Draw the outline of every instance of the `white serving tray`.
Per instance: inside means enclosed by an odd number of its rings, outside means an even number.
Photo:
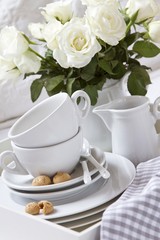
[[[31,215],[28,215],[11,210],[0,206],[0,239],[3,240],[21,240],[19,239],[28,240],[36,240],[34,239],[43,240],[51,240],[55,239],[60,240],[99,240],[100,238],[100,222],[95,224],[92,226],[80,232],[75,231],[65,227],[59,225],[36,217]]]

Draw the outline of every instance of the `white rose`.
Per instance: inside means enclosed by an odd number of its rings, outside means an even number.
[[[13,61],[5,59],[4,57],[0,56],[0,71],[8,71],[16,67],[16,66]]]
[[[43,29],[42,33],[43,37],[47,43],[48,48],[52,50],[54,50],[56,48],[57,44],[56,39],[56,35],[59,33],[63,26],[60,22],[55,19],[51,21],[46,24]]]
[[[0,81],[4,80],[2,81],[13,79],[17,79],[20,74],[19,70],[17,69],[15,63],[14,65],[13,61],[11,61],[7,60],[2,57],[0,57]]]
[[[136,21],[137,23],[145,20],[149,18],[155,17],[160,10],[159,4],[155,2],[157,1],[151,0],[129,0],[126,5],[126,12],[131,18],[139,9],[138,15]]]
[[[7,58],[12,58],[14,57],[22,54],[28,49],[29,45],[28,41],[25,39],[21,32],[17,31],[18,30],[14,27],[13,26],[9,27],[7,26],[2,29],[0,33],[0,55]]]
[[[47,21],[51,21],[52,19],[56,19],[60,21],[63,24],[70,20],[72,18],[73,14],[72,6],[72,2],[71,0],[61,1],[63,0],[47,4],[46,7],[42,8],[44,11],[41,12],[43,16],[44,16]]]
[[[28,28],[34,38],[39,39],[43,39],[42,31],[44,27],[44,24],[38,23],[30,23],[28,26]]]
[[[58,47],[53,52],[53,56],[57,61],[63,68],[73,67],[80,68],[86,66],[91,60],[94,55],[101,50],[101,46],[98,42],[94,34],[92,33],[90,28],[88,24],[79,19],[75,18],[76,19],[72,19],[69,23],[65,24],[63,30],[57,35],[57,39]]]
[[[17,80],[21,73],[20,72],[18,69],[11,69],[13,70],[5,71],[0,71],[0,81],[3,81],[4,82],[8,80]]]
[[[153,41],[157,43],[160,43],[160,20],[158,21],[154,21],[149,23],[148,27],[149,31],[148,29],[149,35],[152,40]]]
[[[118,8],[113,6],[114,5],[106,4],[100,4],[93,6],[89,6],[86,11],[86,18],[88,19],[89,23],[91,26],[92,30],[97,37],[101,39],[108,44],[113,46],[118,44],[121,39],[125,37],[126,25],[124,19],[122,15],[119,11]]]
[[[26,73],[37,73],[39,71],[41,64],[40,60],[37,56],[37,55],[32,52],[28,50],[29,51],[27,51],[23,54],[20,56],[15,58],[14,61],[15,64],[20,71],[20,72],[25,74]]]
[[[110,3],[116,6],[117,6],[120,4],[116,1],[118,0],[81,0],[82,4],[86,5],[90,6],[88,5],[92,5],[103,4]]]
[[[74,16],[79,17],[83,17],[86,9],[86,6],[83,4],[82,4],[81,0],[73,0],[72,2],[72,6],[74,14]]]

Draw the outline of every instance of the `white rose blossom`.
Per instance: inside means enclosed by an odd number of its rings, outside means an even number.
[[[16,56],[18,56],[22,54],[28,49],[29,45],[29,43],[28,42],[20,31],[16,31],[18,30],[13,26],[8,27],[8,26],[2,29],[0,33],[0,55],[7,58],[12,58]]]
[[[86,6],[83,4],[82,4],[81,0],[73,0],[72,3],[72,5],[74,16],[79,17],[83,17],[86,9]]]
[[[119,3],[116,1],[118,0],[81,0],[82,4],[89,6],[90,5],[105,4],[107,3],[112,4],[116,6],[117,5],[118,7]]]
[[[17,69],[11,69],[13,70],[5,71],[0,71],[0,81],[4,81],[3,82],[10,80],[13,81],[11,80],[15,81],[14,80],[16,81],[20,75],[21,74],[19,70]]]
[[[86,11],[86,17],[89,22],[91,26],[92,30],[97,37],[101,39],[108,44],[112,46],[117,45],[122,38],[125,37],[126,25],[126,24],[122,15],[119,11],[117,7],[109,4],[101,4],[93,6],[88,6],[87,10]]]
[[[13,79],[17,79],[19,77],[20,73],[20,72],[16,67],[16,66],[13,61],[7,60],[4,58],[0,56],[0,81],[3,81]]]
[[[29,50],[29,43],[20,31],[18,31],[15,27],[11,26],[12,27],[5,27],[1,30],[0,35],[0,60],[1,66],[0,68],[4,75],[5,71],[7,73],[6,74],[11,76],[14,72],[14,75],[18,75],[20,73],[28,73],[32,72],[36,73],[40,69],[41,63],[39,57],[34,53]]]
[[[70,20],[72,18],[73,14],[72,5],[72,1],[70,0],[61,1],[63,0],[47,4],[46,7],[40,9],[43,9],[42,14],[45,18],[47,22],[51,21],[52,19],[56,19],[58,20],[63,24]]]
[[[61,32],[57,35],[57,39],[58,47],[53,52],[53,56],[57,61],[63,68],[67,68],[71,67],[80,68],[86,66],[91,60],[94,55],[101,50],[101,46],[98,42],[94,34],[92,33],[90,28],[88,24],[87,24],[83,21],[81,19],[75,18],[70,21],[70,22],[65,24]]]
[[[43,32],[44,24],[38,23],[30,23],[28,26],[28,28],[34,38],[39,39],[43,39],[42,30]]]
[[[55,19],[53,19],[53,20],[47,23],[44,27],[42,33],[43,37],[45,40],[47,44],[47,46],[50,50],[54,50],[57,46],[56,37],[57,35],[61,30],[63,26],[63,24]]]
[[[7,60],[7,59],[2,57],[1,55],[0,57],[0,71],[7,71],[11,70],[16,67],[15,63],[13,61],[9,60]]]
[[[32,52],[28,50],[29,51],[27,51],[23,54],[20,56],[15,58],[14,61],[15,65],[16,65],[20,72],[24,74],[34,72],[32,73],[37,73],[40,68],[41,64],[40,60],[37,56],[37,55]]]
[[[137,23],[148,19],[151,18],[155,17],[160,11],[160,7],[158,3],[154,0],[129,0],[126,5],[126,13],[131,17],[138,11],[139,11],[138,14],[136,21]]]
[[[156,21],[154,21],[149,23],[148,28],[150,30],[148,30],[150,38],[151,38],[151,40],[157,43],[160,43],[160,20]]]

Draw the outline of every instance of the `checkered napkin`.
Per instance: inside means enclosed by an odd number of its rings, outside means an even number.
[[[108,208],[105,211],[102,218],[101,231],[101,240],[160,240],[160,157],[141,163],[137,166],[135,179],[131,184],[116,202]]]

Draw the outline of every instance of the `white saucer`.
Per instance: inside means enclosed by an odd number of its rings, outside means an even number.
[[[67,189],[59,191],[44,192],[38,193],[39,192],[34,193],[24,192],[15,190],[11,188],[9,188],[9,191],[14,195],[12,196],[16,196],[20,197],[19,201],[22,202],[22,197],[24,200],[24,198],[28,200],[28,202],[31,201],[39,201],[43,199],[50,201],[54,201],[54,204],[58,205],[67,203],[68,202],[74,201],[80,198],[81,196],[79,195],[83,195],[83,197],[86,191],[88,195],[89,190],[91,194],[91,192],[92,192],[99,188],[104,181],[103,178],[100,183],[99,179],[101,179],[101,174],[100,176],[99,171],[89,184],[83,184]]]
[[[132,162],[125,158],[121,156],[114,154],[106,152],[105,154],[108,164],[108,170],[111,175],[107,182],[101,186],[98,190],[91,194],[90,195],[88,191],[88,196],[83,197],[83,194],[81,195],[79,200],[56,206],[55,207],[55,212],[49,215],[44,215],[42,214],[36,216],[44,219],[54,219],[68,216],[68,219],[72,215],[80,213],[92,209],[101,205],[109,201],[117,196],[125,190],[133,180],[135,176],[135,168]],[[10,193],[4,183],[1,180],[0,185],[0,192],[2,192],[0,200],[0,205],[5,207],[9,209],[13,209],[18,212],[24,212],[25,206],[25,202],[20,204],[20,203],[14,201],[11,197]]]
[[[44,186],[32,186],[32,182],[33,178],[31,175],[23,175],[11,174],[9,173],[5,170],[2,171],[2,175],[1,175],[3,182],[9,187],[18,190],[20,190],[28,192],[48,191],[52,191],[67,188],[72,186],[83,181],[83,175],[82,168],[80,164],[79,163],[71,175],[71,180],[61,183],[48,185]],[[94,147],[92,149],[91,147],[91,152],[97,161],[102,165],[104,165],[105,161],[105,157],[103,152],[101,152],[98,148]],[[89,161],[87,162],[90,173],[91,176],[97,172],[97,170]],[[9,163],[12,165],[13,163],[14,162]]]
[[[56,223],[61,224],[70,222],[71,221],[75,221],[91,216],[96,214],[100,212],[103,212],[104,210],[118,199],[118,196],[109,201],[103,204],[91,209],[75,214],[63,217],[51,219],[47,220],[54,223]]]

